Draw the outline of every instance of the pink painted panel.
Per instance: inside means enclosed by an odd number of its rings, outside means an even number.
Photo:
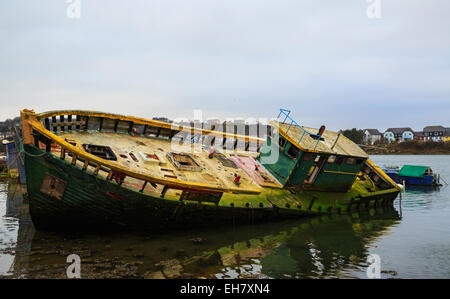
[[[241,156],[234,155],[234,156],[229,157],[237,166],[243,170],[257,183],[261,185],[268,185],[277,184],[276,181],[270,173],[257,161],[253,157]]]

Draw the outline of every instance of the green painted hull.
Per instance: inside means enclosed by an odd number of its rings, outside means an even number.
[[[286,218],[331,213],[345,213],[380,205],[390,205],[398,195],[398,191],[392,189],[371,194],[356,194],[354,190],[347,194],[336,194],[339,199],[333,197],[333,193],[325,192],[317,192],[285,195],[286,201],[303,203],[296,205],[282,204],[285,190],[266,194],[265,199],[275,204],[270,207],[247,207],[239,204],[247,195],[239,195],[240,199],[232,206],[233,197],[225,197],[217,204],[170,200],[142,193],[122,187],[117,184],[86,172],[51,154],[29,145],[25,145],[25,163],[30,211],[31,216],[36,229],[53,231],[70,230],[82,231],[105,230],[141,230],[162,231],[170,229],[219,225],[247,224]],[[41,192],[42,183],[47,173],[67,183],[61,200],[51,197]]]

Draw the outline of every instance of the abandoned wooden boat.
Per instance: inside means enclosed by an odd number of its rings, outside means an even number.
[[[55,111],[38,114],[31,110],[21,111],[28,195],[32,220],[38,230],[86,229],[90,230],[119,228],[137,230],[156,230],[224,224],[250,223],[290,217],[351,212],[392,203],[401,189],[379,168],[370,161],[366,153],[344,136],[327,130],[323,127],[319,130],[302,127],[291,118],[290,111],[281,109],[277,119],[271,122],[273,133],[265,139],[220,131],[181,126],[155,120],[89,111]]]

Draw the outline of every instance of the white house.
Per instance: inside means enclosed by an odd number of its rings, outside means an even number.
[[[376,129],[365,129],[364,132],[365,135],[364,140],[366,144],[373,144],[377,141],[381,141],[383,135]]]

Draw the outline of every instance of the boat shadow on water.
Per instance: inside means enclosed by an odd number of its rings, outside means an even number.
[[[67,278],[66,271],[69,264],[66,260],[69,255],[76,254],[81,257],[81,278],[267,278],[346,277],[356,269],[367,266],[368,246],[400,222],[401,218],[393,207],[381,207],[345,215],[320,216],[296,220],[288,220],[256,225],[245,225],[169,232],[156,234],[141,233],[112,233],[108,234],[60,233],[35,231],[28,210],[28,204],[25,200],[20,206],[17,243],[13,250],[15,257],[8,277],[43,278]],[[17,196],[10,199],[17,200]]]

